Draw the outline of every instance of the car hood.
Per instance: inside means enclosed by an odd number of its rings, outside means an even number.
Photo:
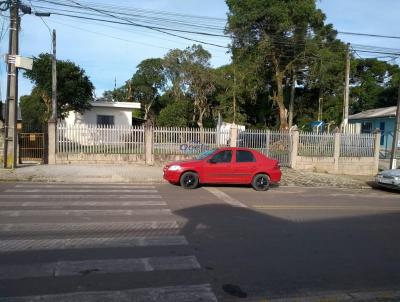
[[[198,163],[202,160],[190,159],[186,159],[188,160],[182,160],[168,163],[166,166],[178,165],[182,166],[194,164]]]
[[[390,169],[392,170],[387,170],[379,172],[378,175],[387,176],[396,177],[400,177],[400,169]]]

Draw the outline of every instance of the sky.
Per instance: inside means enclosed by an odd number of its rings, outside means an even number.
[[[183,49],[195,43],[176,37],[169,36],[149,29],[139,28],[129,26],[111,25],[104,26],[94,21],[75,19],[57,15],[42,18],[32,15],[24,15],[21,22],[20,43],[20,55],[28,57],[32,57],[44,52],[51,52],[51,42],[50,29],[57,29],[57,58],[72,61],[84,69],[96,88],[95,95],[99,98],[105,90],[109,90],[122,85],[135,73],[136,67],[143,59],[162,57],[171,49],[176,48]],[[326,14],[328,23],[332,23],[338,31],[400,36],[398,24],[398,13],[400,9],[400,0],[317,0],[317,6]],[[228,11],[224,0],[118,0],[96,0],[96,4],[125,6],[135,9],[144,9],[179,14],[207,17],[203,22],[212,25],[217,25],[222,28]],[[400,49],[400,39],[387,39],[363,37],[347,35],[338,35],[341,40],[355,44],[370,45]],[[216,67],[230,63],[230,55],[225,48],[220,48],[215,46],[203,45],[212,55],[211,66]],[[5,34],[0,43],[0,55],[4,55],[8,50],[8,35],[5,31],[10,20],[6,17],[0,16],[0,35]],[[6,66],[2,58],[0,65],[1,86],[0,97],[4,102],[6,91]],[[33,85],[19,73],[19,96],[29,94]],[[224,46],[229,44],[229,39],[221,37],[187,36]],[[46,11],[42,7],[49,7],[49,2],[37,0],[22,0],[24,4],[31,5],[35,11]],[[89,0],[73,0],[87,5]],[[373,54],[357,53],[361,56],[378,56]],[[66,3],[74,4],[72,0],[62,0]]]

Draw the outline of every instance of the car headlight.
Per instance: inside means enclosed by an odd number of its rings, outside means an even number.
[[[168,170],[171,171],[177,171],[181,170],[181,166],[179,165],[173,165],[169,167]]]
[[[400,181],[400,177],[397,176],[395,177],[394,178],[395,181]]]

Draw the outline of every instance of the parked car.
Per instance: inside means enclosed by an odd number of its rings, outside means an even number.
[[[376,184],[379,186],[391,188],[400,190],[400,169],[391,169],[389,170],[385,170],[378,173],[375,179]]]
[[[278,161],[270,158],[254,150],[246,148],[241,148],[225,147],[223,148],[217,148],[208,150],[202,153],[192,160],[179,161],[170,163],[165,166],[163,170],[163,177],[171,183],[178,184],[187,189],[194,189],[200,184],[251,184],[254,189],[260,191],[264,191],[268,189],[271,183],[278,183],[281,178],[281,171]]]

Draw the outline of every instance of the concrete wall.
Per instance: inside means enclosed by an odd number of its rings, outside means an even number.
[[[376,169],[376,165],[375,158],[371,157],[365,157],[361,158],[355,157],[340,157],[337,161],[337,165],[334,157],[310,157],[298,156],[296,162],[296,170],[316,172],[333,174],[356,175],[374,175],[377,173]]]
[[[141,164],[145,164],[145,159],[144,154],[90,154],[80,153],[72,154],[74,153],[63,154],[57,153],[55,161],[56,164],[107,164],[124,163],[128,164],[130,163]]]

